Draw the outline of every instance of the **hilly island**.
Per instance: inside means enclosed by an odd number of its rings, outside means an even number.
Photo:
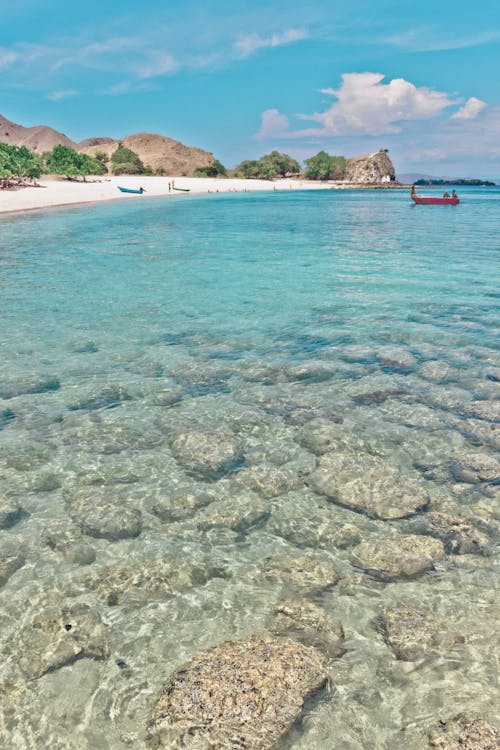
[[[396,181],[394,166],[385,149],[366,155],[349,158],[342,156],[333,156],[322,151],[305,161],[305,170],[293,157],[274,151],[258,159],[244,160],[234,170],[228,170],[209,152],[158,134],[141,132],[116,139],[109,137],[91,137],[78,142],[73,141],[66,135],[48,126],[25,127],[15,123],[0,115],[0,144],[18,147],[24,147],[41,160],[41,173],[64,174],[51,167],[49,155],[59,146],[91,158],[92,162],[85,159],[76,160],[68,176],[99,174],[131,174],[210,177],[227,176],[245,178],[275,179],[285,177],[299,176],[303,179],[318,180],[332,180],[338,182],[393,186]],[[7,178],[8,166],[0,161],[0,177]],[[70,152],[58,149],[55,156],[60,162],[63,155],[68,159]],[[77,166],[79,161],[82,165],[81,170]]]

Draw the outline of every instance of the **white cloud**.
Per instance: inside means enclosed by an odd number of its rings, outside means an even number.
[[[15,63],[19,59],[20,55],[17,53],[10,50],[4,48],[0,48],[0,70],[8,67]]]
[[[76,95],[76,91],[72,89],[67,89],[65,90],[57,90],[50,93],[47,96],[48,99],[55,102],[64,100],[71,97]]]
[[[487,106],[485,102],[475,97],[470,97],[467,101],[455,114],[453,114],[451,119],[460,120],[471,120],[476,118],[483,109]]]
[[[139,68],[139,77],[143,79],[164,75],[170,73],[178,68],[178,64],[174,57],[168,54],[160,52],[157,52],[151,56],[150,60],[144,65]]]
[[[291,28],[279,33],[274,33],[268,36],[262,36],[256,33],[238,36],[233,45],[233,53],[238,57],[247,57],[257,50],[268,47],[276,47],[302,40],[307,38],[308,34],[307,30],[298,28],[296,29]]]
[[[343,74],[340,89],[325,89],[321,92],[335,97],[337,101],[324,112],[311,115],[299,115],[300,119],[317,121],[321,127],[296,132],[295,136],[319,136],[359,134],[376,135],[396,133],[401,131],[401,121],[423,120],[433,118],[455,102],[445,93],[436,91],[426,87],[418,87],[402,78],[393,79],[388,84],[382,83],[384,75],[376,73],[367,72]]]
[[[263,139],[282,136],[285,135],[290,124],[288,118],[276,109],[268,109],[261,114],[261,126],[259,131],[255,136],[256,139]]]

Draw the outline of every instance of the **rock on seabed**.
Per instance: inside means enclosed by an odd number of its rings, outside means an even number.
[[[351,563],[383,581],[388,581],[416,576],[432,568],[435,561],[442,559],[445,555],[444,546],[440,540],[429,537],[408,534],[396,539],[385,539],[369,540],[360,544],[352,550]]]
[[[500,734],[496,728],[482,719],[461,714],[449,720],[441,720],[436,728],[430,733],[430,747],[436,750],[500,750]]]
[[[292,640],[253,637],[242,641],[226,641],[214,649],[196,656],[176,671],[165,684],[155,705],[149,726],[151,746],[156,749],[175,750],[271,750],[301,714],[305,701],[327,684],[324,665],[317,651]]]
[[[232,471],[244,460],[237,442],[234,438],[217,433],[194,431],[178,434],[172,442],[171,450],[174,457],[187,473],[199,479],[207,481],[216,480]]]
[[[426,507],[429,501],[429,495],[420,477],[403,473],[383,459],[367,454],[328,453],[322,456],[317,469],[309,476],[308,481],[313,490],[348,508],[379,519],[389,520],[407,517]]]

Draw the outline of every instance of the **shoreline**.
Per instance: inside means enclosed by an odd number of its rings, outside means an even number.
[[[165,197],[169,198],[192,195],[251,192],[271,192],[319,190],[351,190],[355,189],[396,190],[407,189],[408,186],[388,184],[379,185],[352,183],[317,182],[284,178],[276,181],[233,178],[209,178],[154,176],[112,176],[100,178],[93,178],[88,182],[75,182],[62,179],[43,179],[38,182],[39,187],[24,187],[17,190],[0,190],[0,216],[56,208],[72,207],[105,202],[134,200],[138,198]],[[146,193],[141,196],[134,194],[118,193],[118,185],[128,188],[144,187]],[[190,191],[186,192],[169,191],[168,186],[173,181],[178,188]]]

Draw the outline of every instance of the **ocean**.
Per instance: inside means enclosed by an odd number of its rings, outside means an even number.
[[[392,750],[424,748],[435,724],[466,711],[493,722],[498,701],[496,664],[500,615],[498,575],[500,404],[499,310],[500,188],[461,189],[461,206],[413,206],[406,191],[335,191],[252,193],[149,199],[0,217],[0,696],[0,745],[11,748],[66,750],[137,750],[148,747],[146,728],[161,687],[176,668],[223,641],[277,633],[276,617],[284,601],[313,605],[325,620],[325,634],[340,622],[344,635],[338,653],[327,653],[328,687],[311,700],[281,746],[293,750]],[[286,631],[308,641],[299,617]]]

